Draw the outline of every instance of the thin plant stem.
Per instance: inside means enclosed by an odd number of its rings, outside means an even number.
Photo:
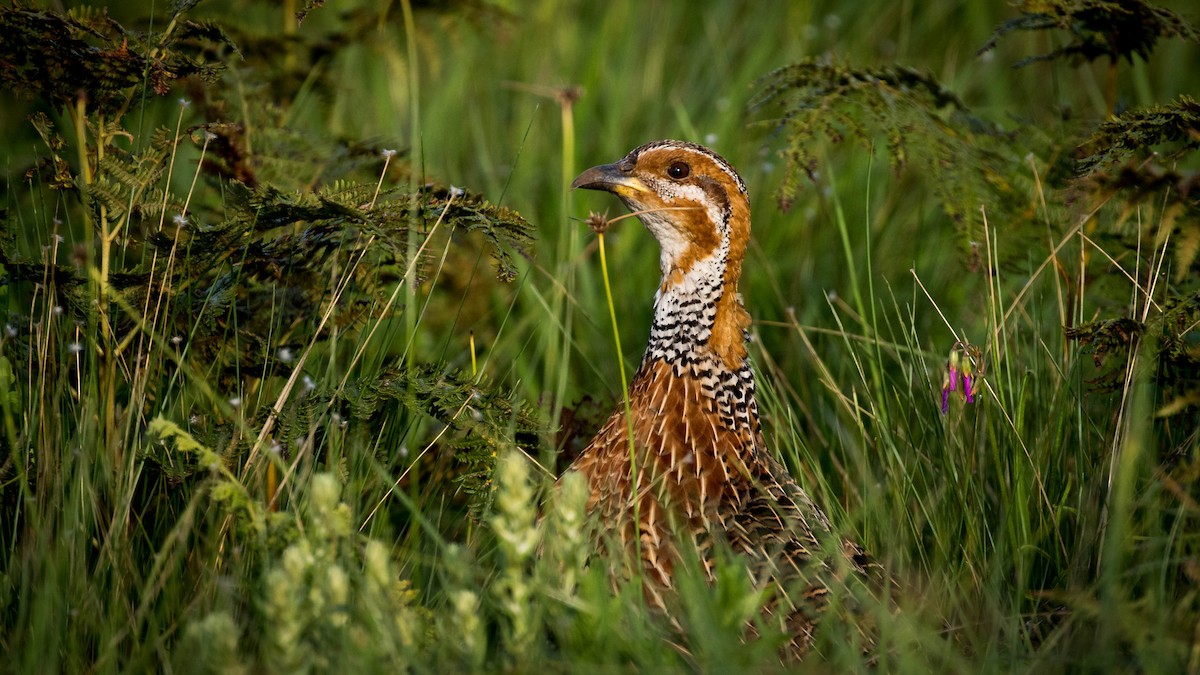
[[[603,232],[598,232],[598,248],[602,277],[613,335],[621,387],[628,437],[630,480],[632,499],[633,518],[637,531],[634,536],[635,558],[635,577],[639,579],[641,575],[640,524],[638,485],[638,471],[632,414],[628,383],[620,337],[619,326],[616,316],[607,264]]]

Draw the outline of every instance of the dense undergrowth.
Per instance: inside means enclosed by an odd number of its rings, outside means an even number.
[[[242,3],[213,0],[164,6],[37,3],[0,8],[5,176],[0,216],[0,418],[0,667],[16,672],[268,672],[776,670],[782,635],[766,625],[749,645],[740,638],[763,602],[729,559],[711,585],[684,573],[672,622],[646,610],[637,588],[611,588],[606,561],[590,561],[582,485],[571,479],[547,489],[619,396],[614,359],[636,362],[648,324],[658,258],[647,233],[626,223],[606,233],[625,354],[614,354],[594,245],[567,187],[580,167],[613,160],[648,139],[676,136],[716,146],[748,179],[756,217],[745,279],[768,442],[844,533],[866,544],[897,580],[895,606],[836,596],[806,670],[867,668],[854,636],[866,615],[878,634],[872,661],[881,672],[1200,671],[1200,203],[1200,107],[1195,16],[1140,2],[1029,2],[1005,8],[973,3],[688,4],[646,3]]]

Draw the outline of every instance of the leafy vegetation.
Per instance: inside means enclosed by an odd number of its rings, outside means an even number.
[[[1200,669],[1200,375],[1200,111],[1195,100],[1197,37],[1189,7],[1089,1],[924,6],[854,2],[778,5],[655,3],[279,3],[211,1],[0,7],[5,184],[0,213],[0,422],[0,647],[12,672],[776,671],[781,669],[970,672],[1116,670],[1176,672]],[[835,591],[810,662],[779,665],[782,631],[766,623],[737,559],[723,560],[711,585],[693,561],[683,570],[671,619],[646,609],[638,587],[613,584],[609,570],[629,561],[596,559],[579,480],[553,480],[620,396],[615,359],[637,360],[657,278],[657,252],[645,232],[625,221],[604,234],[623,354],[614,353],[597,249],[579,215],[613,204],[567,190],[578,170],[661,136],[713,144],[744,173],[755,205],[755,231],[744,280],[768,442],[844,534],[864,543],[897,582],[892,602]],[[870,631],[876,648],[864,655],[857,635]]]

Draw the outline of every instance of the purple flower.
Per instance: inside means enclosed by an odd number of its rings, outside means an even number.
[[[958,342],[951,350],[949,354],[945,373],[943,377],[941,410],[943,414],[948,413],[950,397],[953,392],[961,390],[963,396],[966,403],[974,403],[981,373],[975,374],[975,368],[980,359],[980,351],[978,347],[966,343]]]

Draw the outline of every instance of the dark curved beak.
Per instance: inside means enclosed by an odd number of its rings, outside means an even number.
[[[622,196],[631,196],[639,192],[645,192],[647,189],[640,179],[635,177],[627,171],[627,165],[624,161],[616,163],[601,165],[587,169],[574,180],[571,187],[575,189],[585,189],[606,191]]]

